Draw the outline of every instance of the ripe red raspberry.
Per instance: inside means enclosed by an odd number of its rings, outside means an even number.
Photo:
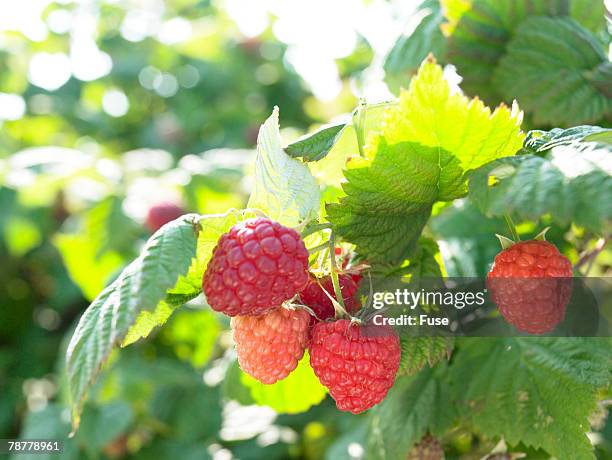
[[[326,292],[330,294],[333,298],[337,300],[334,289],[331,275],[326,276],[318,279],[311,275],[306,286],[300,293],[300,298],[303,304],[311,308],[320,320],[326,320],[335,316],[335,311],[331,299],[327,296]],[[350,274],[339,274],[338,277],[339,284],[346,310],[350,313],[355,313],[360,307],[359,301],[357,294],[359,287]]]
[[[231,319],[231,323],[239,364],[243,371],[265,384],[272,384],[287,377],[296,367],[303,356],[308,338],[308,331],[310,315],[304,310],[281,307],[259,316],[236,316]]]
[[[322,384],[327,387],[336,404],[338,409],[356,414],[366,410],[383,400],[392,385],[400,363],[400,342],[394,330],[390,326],[363,325],[353,324],[348,320],[340,320],[333,322],[321,322],[316,324],[313,330],[310,348],[310,364]]]
[[[559,252],[555,246],[545,241],[532,240],[517,243],[499,253],[487,277],[487,283],[492,299],[505,319],[519,330],[533,334],[541,334],[552,331],[563,319],[566,307],[571,295],[572,266],[569,260]]]
[[[147,214],[146,222],[146,226],[151,232],[155,232],[165,224],[174,220],[185,214],[184,209],[173,203],[160,203],[150,207]]]
[[[308,253],[300,236],[296,231],[265,218],[256,218],[237,224],[231,228],[229,232],[221,236],[214,251],[203,278],[203,290],[211,307],[230,316],[243,315],[256,315],[281,306],[283,302],[290,299],[304,287],[308,280]]]

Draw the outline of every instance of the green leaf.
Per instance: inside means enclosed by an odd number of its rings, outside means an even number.
[[[454,337],[401,337],[400,342],[402,352],[399,371],[399,375],[413,375],[417,373],[427,365],[432,367],[439,362],[445,359],[449,359],[453,348],[454,341]]]
[[[402,143],[390,146],[382,141],[372,161],[357,159],[351,161],[345,175],[347,182],[342,186],[347,196],[341,199],[339,204],[330,204],[327,208],[328,217],[335,231],[345,239],[357,245],[358,252],[366,257],[370,263],[381,262],[389,263],[400,262],[410,255],[431,213],[431,207],[437,199],[441,172],[438,166],[438,156],[450,157],[447,152],[413,143]],[[455,179],[462,174],[454,164]]]
[[[588,338],[526,338],[484,339],[464,339],[450,369],[450,379],[456,395],[460,395],[460,411],[483,435],[491,437],[503,437],[511,446],[520,443],[537,448],[542,448],[560,460],[571,460],[594,459],[591,444],[586,435],[589,428],[588,417],[595,408],[596,388],[609,384],[612,359],[609,352],[611,344],[610,339]]]
[[[402,261],[401,265],[395,264],[388,264],[382,263],[372,267],[371,272],[373,289],[375,292],[388,291],[394,291],[399,288],[403,289],[408,282],[412,289],[416,289],[428,280],[437,279],[442,278],[442,273],[439,261],[439,249],[437,243],[432,239],[421,236],[418,241],[416,249],[413,255],[409,259]]]
[[[494,161],[476,171],[471,175],[469,197],[487,216],[502,216],[509,213],[515,213],[522,219],[537,219],[549,213],[555,222],[563,225],[573,222],[596,232],[601,231],[605,222],[612,218],[612,201],[601,198],[612,196],[612,165],[610,161],[612,148],[607,145],[587,142],[554,147],[545,157],[530,155],[515,156]]]
[[[355,446],[362,448],[366,445],[367,441],[368,428],[367,419],[358,423],[355,427],[336,438],[331,446],[326,450],[324,460],[355,460],[356,456],[352,454]]]
[[[4,228],[4,238],[8,249],[11,254],[16,257],[22,257],[31,250],[41,244],[42,240],[42,236],[38,227],[29,219],[17,215],[9,217]]]
[[[108,251],[101,254],[99,243],[85,234],[57,234],[53,240],[61,254],[66,268],[71,278],[80,289],[86,299],[93,300],[105,286],[111,278],[121,267],[124,263],[124,259],[116,251]]]
[[[359,156],[358,135],[357,137],[356,128],[351,121],[341,132],[326,157],[316,162],[312,162],[308,163],[309,168],[313,175],[321,184],[339,187],[343,179],[342,171],[345,167],[347,162],[353,157]],[[360,109],[362,124],[362,136],[366,143],[380,131],[384,122],[385,113],[388,108],[397,105],[397,101],[387,101],[382,103],[366,104],[361,106],[353,112],[353,116]]]
[[[448,22],[442,26],[447,38],[448,56],[451,63],[455,65],[463,79],[461,85],[466,94],[479,96],[492,105],[502,100],[497,88],[493,86],[491,79],[500,59],[505,55],[507,45],[513,36],[517,27],[526,19],[532,16],[546,16],[550,17],[569,16],[588,29],[597,33],[605,28],[604,6],[602,1],[582,0],[574,0],[570,2],[566,0],[440,0]],[[537,40],[534,44],[534,52],[538,51],[540,44]],[[522,106],[524,101],[519,100]]]
[[[319,186],[306,165],[288,155],[282,151],[277,106],[272,114],[261,127],[258,138],[255,172],[255,183],[247,207],[261,210],[273,219],[289,226],[294,226],[307,219],[318,216],[320,201],[320,195]]]
[[[572,144],[578,141],[591,141],[612,144],[612,129],[603,128],[598,126],[581,125],[565,129],[555,128],[549,131],[533,130],[528,132],[527,136],[524,143],[524,151],[528,153],[539,153],[546,152],[556,146]]]
[[[224,214],[201,216],[199,221],[200,229],[198,235],[196,257],[192,262],[186,276],[180,275],[176,284],[173,288],[168,290],[164,300],[159,303],[153,311],[141,311],[133,326],[131,326],[122,344],[124,347],[148,336],[153,329],[164,324],[176,309],[185,303],[195,298],[202,292],[202,277],[214,249],[220,236],[238,222],[238,214],[234,211],[230,211]]]
[[[103,200],[87,212],[85,223],[85,232],[98,246],[97,256],[100,257],[105,253],[109,251],[116,251],[123,254],[131,251],[139,232],[139,228],[135,222],[124,214],[122,206],[123,204],[122,199],[116,196],[110,196]]]
[[[371,410],[367,455],[368,459],[378,460],[406,458],[409,451],[428,431],[435,435],[441,435],[451,426],[456,415],[450,397],[450,391],[446,382],[446,367],[438,367],[434,369],[427,368],[414,377],[402,377],[398,378],[386,397],[380,404]]]
[[[574,21],[568,18],[533,17],[526,20],[517,28],[512,39],[508,44],[506,55],[501,59],[493,77],[493,83],[506,100],[517,98],[524,109],[533,115],[534,123],[541,125],[565,126],[599,121],[612,113],[612,100],[589,80],[589,75],[601,64],[608,61],[606,51],[594,35]]]
[[[238,361],[234,361],[229,366],[222,384],[222,391],[225,398],[236,401],[242,405],[251,405],[256,403],[251,395],[250,388],[242,383],[242,377],[243,373],[240,368]]]
[[[45,407],[38,411],[28,413],[25,418],[20,436],[20,440],[45,439],[50,439],[64,442],[64,451],[61,458],[67,460],[79,459],[79,451],[75,440],[67,437],[70,431],[69,410],[67,407],[54,403],[50,403]],[[58,458],[57,454],[34,453],[30,454],[19,453],[11,456],[11,460],[52,460]]]
[[[327,206],[328,216],[335,231],[343,238],[355,244],[359,253],[369,261],[399,262],[409,257],[430,215],[433,204],[437,201],[449,201],[466,194],[465,172],[483,165],[492,159],[514,154],[521,147],[523,136],[519,129],[521,118],[518,108],[499,107],[493,113],[477,99],[471,101],[459,94],[451,94],[449,85],[443,78],[442,68],[429,58],[423,63],[417,76],[411,81],[409,90],[402,92],[399,103],[388,108],[380,136],[369,141],[366,147],[366,158],[357,158],[348,162],[343,189],[346,194],[339,203]]]
[[[122,342],[141,311],[153,311],[166,295],[166,291],[174,286],[180,274],[186,274],[196,255],[197,232],[199,216],[188,214],[164,226],[150,238],[138,258],[125,268],[116,280],[99,294],[81,317],[68,347],[67,356],[67,371],[72,402],[73,428],[78,428],[81,408],[88,388],[93,382],[114,346]]]
[[[208,362],[212,355],[219,334],[221,330],[217,315],[209,309],[203,310],[197,310],[186,308],[177,313],[173,318],[169,325],[163,330],[162,337],[165,343],[171,344],[177,356],[182,360],[189,362],[196,368],[201,368]]]
[[[295,158],[300,157],[305,161],[316,161],[320,160],[326,156],[342,134],[343,129],[347,126],[345,123],[324,127],[312,133],[305,135],[287,146],[285,150],[288,155]]]
[[[319,381],[309,363],[308,351],[307,351],[295,370],[286,378],[272,385],[263,384],[246,373],[241,374],[241,383],[249,388],[253,399],[257,404],[268,406],[280,413],[293,414],[301,413],[320,403],[326,397],[327,389]]]
[[[121,344],[122,348],[134,343],[142,338],[146,338],[155,328],[165,324],[174,311],[174,308],[164,301],[160,301],[153,311],[144,310],[140,312],[134,324],[129,329]]]
[[[203,443],[201,440],[187,441],[172,439],[165,439],[161,437],[156,437],[151,443],[145,446],[132,457],[135,460],[151,460],[166,459],[197,460],[212,460],[213,458],[210,452],[210,446]]]
[[[405,141],[416,142],[426,146],[444,149],[457,159],[458,163],[465,172],[474,169],[494,159],[515,154],[522,144],[524,135],[520,130],[523,115],[515,104],[510,108],[502,104],[492,111],[477,98],[470,99],[459,93],[452,93],[450,86],[443,76],[443,70],[431,57],[422,63],[418,74],[410,83],[409,89],[402,91],[398,105],[387,110],[382,133],[387,143],[392,144]],[[445,195],[453,195],[441,185],[440,194],[446,199]]]
[[[400,87],[407,87],[409,80],[417,71],[422,61],[431,53],[439,60],[444,61],[446,50],[446,40],[440,28],[444,18],[438,0],[423,2],[414,17],[420,17],[420,23],[408,34],[400,36],[387,56],[384,63],[385,80],[389,87],[395,94],[399,93]]]
[[[607,97],[612,99],[612,62],[608,61],[602,63],[595,68],[593,72],[586,75],[586,77],[591,84],[601,93]]]
[[[132,409],[129,404],[123,401],[117,401],[97,407],[93,406],[88,406],[83,414],[81,426],[79,432],[79,438],[83,443],[87,451],[94,455],[128,429],[133,420],[134,416]]]
[[[63,256],[65,265],[71,278],[80,289],[88,300],[93,300],[97,295],[118,272],[128,260],[135,256],[133,249],[137,239],[139,230],[136,224],[122,212],[122,202],[116,195],[106,198],[87,211],[81,227],[76,232],[55,235],[54,243]]]
[[[193,441],[214,438],[221,428],[222,420],[222,413],[219,387],[210,387],[205,384],[193,374],[194,380],[181,386],[166,386],[157,389],[151,401],[151,415],[168,427],[171,438],[178,440]]]

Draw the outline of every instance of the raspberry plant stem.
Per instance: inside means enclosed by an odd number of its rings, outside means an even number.
[[[327,248],[328,246],[328,242],[325,242],[321,244],[316,246],[309,249],[308,250],[310,255],[314,254]]]
[[[353,125],[355,130],[360,157],[365,157],[364,149],[365,141],[365,134],[366,112],[366,103],[365,99],[361,98],[358,106],[353,116]]]
[[[513,240],[516,242],[520,242],[520,238],[516,230],[515,224],[514,223],[511,217],[507,213],[506,215],[505,213],[504,218],[508,227]]]
[[[345,316],[348,316],[341,291],[338,276],[336,263],[335,248],[335,240],[333,232],[331,231],[329,241],[330,265],[331,277],[337,302],[332,302],[335,309],[339,306],[341,310],[340,313]]]
[[[320,223],[311,225],[307,225],[306,227],[301,233],[302,238],[305,238],[310,235],[319,231],[325,230],[327,229],[331,229],[331,224],[327,222],[323,222],[325,223]]]

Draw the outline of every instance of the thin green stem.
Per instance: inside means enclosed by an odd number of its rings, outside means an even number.
[[[337,302],[333,303],[335,308],[340,307],[340,313],[343,315],[348,315],[346,309],[340,287],[339,282],[336,263],[335,246],[335,239],[333,233],[331,233],[329,241],[330,261],[330,267],[332,282]]]
[[[327,222],[323,222],[323,223],[314,224],[306,227],[301,233],[302,238],[304,238],[312,234],[322,230],[331,229],[331,223]]]
[[[353,125],[355,130],[360,157],[365,157],[364,147],[365,143],[365,135],[366,113],[366,104],[365,99],[361,98],[355,114],[353,116]]]
[[[505,214],[504,217],[506,223],[508,227],[513,240],[516,242],[520,242],[520,238],[516,230],[516,229],[515,225],[510,216],[511,215]]]
[[[326,249],[328,246],[328,242],[324,242],[324,243],[318,245],[312,248],[308,249],[308,251],[310,255],[315,254],[320,251]]]

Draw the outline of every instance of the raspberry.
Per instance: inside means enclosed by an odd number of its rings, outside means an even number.
[[[308,253],[300,236],[295,230],[287,228],[276,222],[263,218],[247,220],[232,227],[229,232],[221,236],[218,242],[203,278],[203,290],[211,307],[230,316],[243,315],[257,315],[281,306],[283,302],[292,298],[304,287],[308,280]]]
[[[335,316],[335,311],[331,300],[327,295],[325,291],[337,300],[334,289],[331,275],[323,277],[318,280],[311,275],[306,286],[300,293],[300,298],[303,303],[312,309],[320,320],[326,320]],[[338,279],[340,288],[343,298],[344,304],[348,312],[355,313],[360,307],[357,293],[359,286],[349,274],[339,274]]]
[[[321,322],[316,324],[313,330],[310,348],[310,364],[322,384],[327,387],[338,409],[356,414],[364,411],[383,400],[394,381],[400,363],[400,342],[395,332],[390,326],[363,325],[353,324],[348,320],[340,320],[333,322]]]
[[[310,316],[306,311],[281,307],[259,316],[236,316],[231,319],[231,324],[238,357],[239,364],[243,371],[265,384],[272,384],[287,377],[296,367],[303,356],[307,341]]]
[[[185,211],[178,205],[171,203],[160,203],[150,207],[147,214],[146,222],[146,226],[151,232],[155,232],[165,224],[174,220],[185,214]]]
[[[439,441],[431,435],[427,435],[417,444],[413,448],[408,455],[407,460],[444,460],[445,456],[444,451]]]
[[[541,334],[552,331],[564,318],[566,306],[571,295],[572,266],[569,260],[559,252],[555,246],[545,241],[532,240],[517,243],[499,253],[487,277],[487,282],[493,301],[498,307],[503,317],[520,331],[536,334]]]

